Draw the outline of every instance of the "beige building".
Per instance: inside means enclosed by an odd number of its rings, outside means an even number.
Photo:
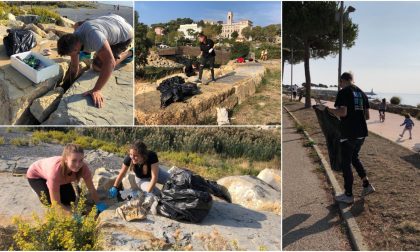
[[[243,29],[247,27],[252,27],[253,23],[249,20],[241,20],[237,22],[233,22],[233,12],[229,11],[227,14],[227,23],[222,24],[222,32],[220,36],[223,38],[231,38],[231,35],[234,31],[238,32],[239,35],[237,40],[243,40],[245,39],[242,34],[242,29]]]
[[[202,30],[203,29],[196,24],[194,22],[193,24],[189,24],[181,25],[180,26],[178,30],[178,32],[182,32],[183,33],[185,38],[190,39],[195,39],[195,35],[194,37],[191,33],[190,35],[190,31],[194,33],[200,33]]]

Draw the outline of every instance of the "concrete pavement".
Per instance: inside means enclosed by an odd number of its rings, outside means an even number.
[[[412,118],[415,125],[412,131],[412,140],[409,140],[409,135],[407,131],[402,139],[399,135],[403,130],[404,126],[400,126],[403,122],[405,118],[402,115],[391,113],[386,112],[386,117],[385,122],[381,123],[379,120],[379,114],[378,110],[371,109],[369,110],[370,116],[370,120],[367,121],[368,126],[368,130],[387,139],[411,150],[418,152],[420,151],[420,122],[416,118]],[[326,103],[323,105],[330,107],[334,107],[334,103],[329,101],[321,101]],[[315,101],[312,102],[315,104]]]
[[[304,137],[296,132],[293,121],[287,113],[283,113],[283,157],[283,198],[283,250],[351,250],[348,239],[340,227],[340,220],[337,206],[335,206],[331,195],[324,189],[324,181],[315,173],[317,166],[312,161],[309,156],[309,152],[303,146]]]

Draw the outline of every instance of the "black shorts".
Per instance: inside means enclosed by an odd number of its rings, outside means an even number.
[[[128,39],[130,40],[113,45],[110,45],[113,56],[115,60],[121,59],[120,58],[120,54],[128,49],[132,41],[132,39]],[[100,68],[102,67],[102,63],[99,59],[99,58],[95,56],[92,63],[96,66]]]
[[[205,67],[208,62],[210,69],[213,69],[214,67],[215,60],[215,56],[206,57],[202,56],[204,57],[201,57],[200,63],[200,67],[203,68]]]
[[[297,93],[298,92],[294,92],[292,93],[294,98],[295,96],[296,98]]]
[[[113,45],[110,46],[115,60],[121,58],[119,57],[121,53],[127,50],[132,42],[132,39],[128,39],[130,40]]]
[[[383,109],[379,109],[379,113],[381,114],[385,114],[385,110]]]
[[[49,194],[49,190],[47,184],[47,180],[43,179],[34,179],[28,178],[28,181],[31,187],[35,192],[39,198],[42,203],[41,198],[44,193],[49,205],[51,204],[51,199]],[[76,194],[71,183],[67,184],[65,184],[60,186],[60,196],[61,202],[63,205],[70,206],[71,202],[75,202],[76,200]]]

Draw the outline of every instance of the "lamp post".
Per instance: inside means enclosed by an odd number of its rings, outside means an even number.
[[[350,6],[345,10],[344,5],[344,1],[341,1],[340,3],[339,18],[339,55],[338,74],[338,92],[340,89],[340,81],[342,65],[342,55],[343,39],[343,35],[344,19],[347,18],[348,18],[349,13],[354,12],[356,9],[354,7]]]

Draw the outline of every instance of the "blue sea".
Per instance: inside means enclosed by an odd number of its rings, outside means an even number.
[[[378,95],[371,97],[374,98],[381,99],[385,97],[388,103],[391,98],[391,97],[396,96],[400,98],[401,100],[401,104],[408,105],[417,106],[417,104],[420,104],[420,94],[412,94],[394,93],[386,93],[374,92]]]

